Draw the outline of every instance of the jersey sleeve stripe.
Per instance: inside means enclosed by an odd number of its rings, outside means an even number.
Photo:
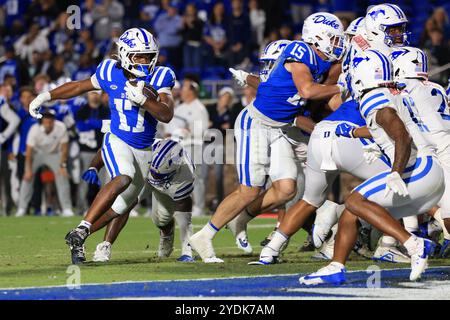
[[[150,84],[153,86],[157,78],[159,73],[161,72],[161,68],[157,67],[151,79]]]
[[[362,111],[362,109],[366,106],[365,105],[368,103],[377,98],[384,96],[384,93],[381,92],[381,93],[376,94],[368,98],[362,103],[360,107]]]
[[[193,183],[190,183],[188,184],[182,188],[176,191],[175,194],[177,196],[181,195],[179,194],[184,194],[185,191],[193,186]]]
[[[111,62],[108,66],[107,73],[107,79],[110,83],[112,80],[112,68],[113,68],[115,63],[112,60]]]
[[[383,69],[383,80],[388,80],[388,75],[390,74],[389,65],[388,60],[387,62],[384,56],[383,56],[378,52],[374,50],[370,50],[374,53],[379,57],[382,63]]]
[[[388,99],[384,99],[382,100],[381,100],[369,106],[364,112],[364,117],[366,117],[369,113],[372,110],[378,106],[384,104],[388,103],[389,101]]]
[[[103,60],[100,70],[100,78],[101,80],[105,80],[105,70],[106,66],[109,62],[109,60],[105,60],[104,62]]]
[[[161,86],[163,82],[164,78],[167,73],[169,69],[168,68],[164,68],[159,77],[157,84],[157,86]]]
[[[314,60],[313,59],[315,58],[314,53],[310,46],[306,44],[305,46],[306,46],[309,52],[310,64],[314,64]]]

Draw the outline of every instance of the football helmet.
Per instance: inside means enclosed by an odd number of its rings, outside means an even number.
[[[393,73],[393,67],[392,63],[388,57],[379,51],[370,49],[372,50],[367,50],[359,55],[353,57],[349,69],[351,81],[352,93],[356,99],[359,99],[364,93],[368,89],[379,87],[383,84],[394,84]]]
[[[175,174],[183,163],[184,154],[184,150],[180,144],[170,139],[164,139],[160,140],[153,144],[152,149],[152,158],[150,162],[150,170],[149,174],[148,179],[151,184],[162,184],[170,180]]]
[[[396,50],[391,53],[390,58],[392,61],[394,69],[394,78],[396,81],[407,78],[419,78],[424,80],[428,80],[428,61],[427,56],[421,49],[413,47],[403,47]]]
[[[397,46],[404,46],[408,44],[408,40],[409,32],[406,31],[408,20],[403,11],[396,5],[387,3],[385,4],[375,5],[368,10],[365,19],[365,27],[368,40],[383,43],[390,47]]]
[[[118,56],[121,67],[137,77],[144,77],[150,75],[153,71],[158,60],[159,48],[154,36],[146,30],[142,28],[131,28],[124,32],[116,43],[118,48]],[[148,59],[148,63],[143,64],[134,61],[137,55],[146,55]]]
[[[275,63],[275,62],[285,49],[291,42],[290,40],[278,40],[270,43],[266,46],[259,59],[260,63],[260,71],[259,73],[261,80],[265,81],[268,77]]]
[[[313,45],[326,56],[328,61],[333,61],[340,60],[343,56],[345,51],[344,34],[343,26],[339,18],[332,14],[324,12],[318,12],[320,13],[315,13],[307,17],[304,22],[302,32],[302,40],[305,42]]]

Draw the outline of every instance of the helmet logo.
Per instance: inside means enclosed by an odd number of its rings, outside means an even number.
[[[408,52],[405,50],[400,50],[392,52],[391,56],[392,58],[392,60],[394,60],[398,58],[398,56],[403,55],[401,54],[405,54]]]
[[[369,61],[369,58],[367,57],[354,57],[353,60],[353,68],[356,68],[359,64],[361,62],[364,60],[367,61]]]
[[[383,9],[378,9],[380,10],[376,10],[370,13],[369,14],[370,17],[374,20],[376,20],[378,16],[379,15],[381,15],[379,14],[385,15],[385,10]]]
[[[319,24],[324,24],[332,27],[335,29],[339,29],[339,24],[333,19],[327,19],[326,16],[322,15],[318,15],[313,18],[314,23]]]
[[[124,33],[122,36],[121,36],[119,40],[123,41],[126,44],[131,48],[134,48],[136,45],[134,41],[134,39],[132,39],[128,38],[129,32]]]

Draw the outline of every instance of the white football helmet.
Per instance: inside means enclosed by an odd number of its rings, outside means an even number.
[[[343,57],[345,50],[344,51],[345,43],[343,26],[339,18],[332,14],[324,12],[318,12],[320,13],[315,13],[307,17],[304,22],[302,32],[302,40],[305,42],[313,45],[327,57],[329,62],[339,60]]]
[[[162,184],[170,180],[175,174],[183,163],[184,154],[184,150],[180,144],[170,139],[163,139],[154,143],[152,147],[152,156],[150,164],[150,170],[149,174],[148,179],[151,184]]]
[[[407,45],[409,33],[406,31],[408,20],[403,11],[396,5],[387,3],[385,4],[375,5],[368,10],[365,19],[365,26],[368,40],[383,43],[390,47],[395,46],[402,46]]]
[[[393,73],[393,67],[392,63],[388,57],[379,51],[370,49],[372,50],[367,50],[359,55],[353,57],[350,66],[350,71],[352,93],[356,99],[361,98],[365,91],[385,85],[394,84]]]
[[[351,22],[345,31],[345,35],[349,36],[353,36],[357,35],[360,29],[365,27],[365,17],[358,17]]]
[[[265,81],[270,73],[275,63],[275,62],[285,49],[291,42],[290,40],[278,40],[270,43],[266,46],[264,50],[261,54],[259,61],[261,66],[259,75],[262,80]]]
[[[394,69],[394,79],[397,81],[402,79],[411,78],[419,78],[424,80],[428,80],[428,61],[427,56],[421,49],[413,47],[403,47],[396,50],[391,53],[390,58],[392,61]]]
[[[131,28],[124,32],[116,43],[118,48],[118,56],[122,68],[128,71],[137,77],[144,77],[152,73],[158,60],[159,48],[153,35],[143,28]],[[144,64],[136,63],[134,59],[136,55],[148,55],[149,64]]]

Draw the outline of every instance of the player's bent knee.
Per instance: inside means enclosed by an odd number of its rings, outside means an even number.
[[[349,195],[347,199],[345,201],[345,206],[349,211],[354,212],[358,211],[358,209],[362,201],[365,201],[365,199],[362,195],[357,192],[353,192],[353,193]]]
[[[124,190],[130,185],[132,181],[132,177],[131,177],[127,175],[119,175],[114,178],[113,181],[117,182],[117,187],[122,190]]]

